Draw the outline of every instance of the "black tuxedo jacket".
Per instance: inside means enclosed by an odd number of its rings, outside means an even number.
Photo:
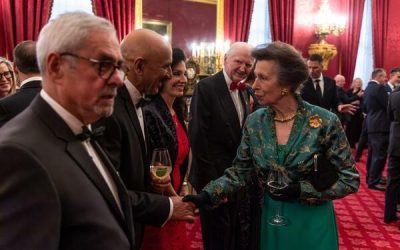
[[[307,81],[303,84],[303,88],[301,90],[301,95],[303,99],[311,104],[319,106],[336,113],[339,102],[337,94],[337,89],[335,81],[333,79],[323,76],[324,85],[324,89],[323,96],[321,101],[318,99],[314,85],[311,78],[309,77]]]
[[[19,91],[12,95],[4,98],[0,100],[0,127],[4,125],[8,121],[17,115],[25,109],[29,105],[36,95],[40,92],[41,88],[41,81],[31,81],[24,84]]]
[[[400,137],[400,93],[399,89],[397,89],[393,91],[389,97],[388,109],[387,109],[390,121],[391,121],[390,130],[389,143],[389,147],[388,151],[389,155],[394,156],[400,157],[400,143],[399,145]]]
[[[367,115],[366,118],[366,124],[368,133],[389,133],[390,122],[387,115],[388,96],[388,92],[386,90],[385,86],[377,83],[373,81],[370,81],[367,86],[364,93],[364,99],[363,106],[364,104],[364,109]]]
[[[128,91],[124,85],[118,91],[114,106],[114,111],[112,116],[104,120],[106,127],[105,135],[100,139],[102,145],[105,149],[119,172],[122,179],[128,190],[134,191],[140,199],[140,202],[134,205],[140,207],[141,213],[135,213],[134,216],[136,222],[135,227],[137,244],[139,247],[142,240],[143,230],[143,224],[147,224],[155,226],[160,226],[167,220],[170,210],[169,198],[159,195],[150,193],[146,193],[149,189],[149,166],[146,159],[146,148],[145,143],[135,108]]]
[[[117,186],[123,214],[119,208],[110,190],[81,142],[62,119],[41,97],[37,96],[26,110],[0,129],[0,184],[0,249],[102,249],[134,249],[134,234],[132,214],[131,199],[137,199],[133,196],[129,197],[127,191],[118,178],[113,178]]]
[[[236,151],[241,139],[242,131],[236,109],[229,91],[222,71],[214,75],[200,81],[196,87],[191,102],[191,120],[189,124],[189,136],[193,154],[193,158],[190,175],[189,179],[194,188],[199,191],[210,181],[222,176],[225,169],[231,166],[232,162],[236,155]],[[244,117],[246,118],[249,113],[249,99],[247,90],[239,91],[241,101],[244,108]]]

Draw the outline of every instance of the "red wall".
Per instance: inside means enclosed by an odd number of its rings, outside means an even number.
[[[191,44],[194,42],[214,42],[216,38],[216,5],[178,0],[143,0],[143,19],[155,19],[165,21],[172,21],[172,46],[181,48],[185,50],[187,57],[191,56]]]
[[[400,1],[396,0],[389,0],[388,27],[388,32],[386,42],[387,42],[385,50],[384,65],[385,70],[386,68],[388,75],[391,68],[400,66],[400,27],[400,14],[399,16]]]

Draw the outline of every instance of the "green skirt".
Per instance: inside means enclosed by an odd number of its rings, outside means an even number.
[[[275,210],[279,202],[272,200],[269,196],[265,196],[264,207],[262,211],[261,226],[261,234],[260,238],[262,250],[318,250],[322,249],[327,250],[338,250],[338,239],[337,228],[332,200],[321,205],[308,205],[297,203],[281,202],[281,214],[288,219],[288,224],[284,226],[277,226],[269,225],[268,221],[275,214]]]

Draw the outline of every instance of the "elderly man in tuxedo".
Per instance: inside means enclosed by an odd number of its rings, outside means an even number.
[[[249,74],[253,64],[251,53],[252,48],[248,43],[238,42],[233,44],[224,56],[224,69],[214,75],[204,79],[199,82],[193,94],[190,113],[192,118],[189,124],[189,137],[193,154],[193,161],[189,180],[199,193],[207,183],[223,175],[224,170],[230,166],[236,154],[236,150],[240,142],[243,124],[249,112],[249,96],[243,81]],[[229,201],[228,203],[213,210],[205,208],[200,208],[200,212],[204,245],[204,249],[237,249],[237,242],[235,242],[239,237],[234,233],[238,229],[237,220],[237,202]]]
[[[160,35],[153,31],[145,29],[139,29],[131,32],[124,38],[121,44],[121,50],[124,63],[124,72],[125,76],[123,86],[118,90],[115,102],[113,115],[105,121],[107,127],[111,128],[112,124],[116,124],[118,126],[106,130],[104,135],[101,139],[102,144],[113,161],[119,171],[121,178],[128,189],[136,192],[139,196],[146,195],[147,199],[146,206],[150,211],[152,207],[158,207],[160,212],[174,214],[179,211],[182,205],[181,198],[177,196],[170,198],[151,193],[152,189],[150,185],[154,185],[158,188],[162,188],[166,186],[170,183],[170,179],[161,180],[155,177],[153,181],[158,181],[162,183],[152,182],[147,157],[146,134],[147,136],[146,128],[143,117],[142,107],[145,95],[157,93],[161,82],[162,81],[171,77],[172,48],[170,44]],[[144,226],[147,221],[136,220],[135,226],[137,246],[140,246],[143,238]],[[168,206],[165,206],[165,200],[169,201]]]
[[[19,91],[12,95],[0,100],[0,127],[4,125],[8,121],[24,110],[38,93],[41,89],[41,78],[39,69],[37,64],[36,49],[36,41],[23,41],[16,46],[14,50],[14,70],[20,81],[20,87]]]
[[[42,90],[27,109],[0,129],[0,249],[136,249],[134,238],[133,218],[147,217],[148,210],[154,210],[153,217],[143,218],[155,225],[161,225],[169,215],[169,211],[158,210],[163,206],[147,208],[144,201],[149,198],[127,191],[104,151],[96,138],[102,130],[91,130],[91,124],[100,118],[112,114],[117,88],[123,85],[121,68],[122,58],[114,27],[109,21],[89,14],[77,12],[65,14],[45,26],[40,33],[37,45],[37,54],[39,67],[43,77]],[[192,210],[186,209],[181,218],[193,217]],[[167,199],[164,206],[169,206]]]

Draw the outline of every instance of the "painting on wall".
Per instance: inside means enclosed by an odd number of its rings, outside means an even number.
[[[168,21],[157,20],[153,19],[145,19],[144,18],[142,27],[148,29],[152,30],[165,37],[170,41],[172,40],[172,23]]]

